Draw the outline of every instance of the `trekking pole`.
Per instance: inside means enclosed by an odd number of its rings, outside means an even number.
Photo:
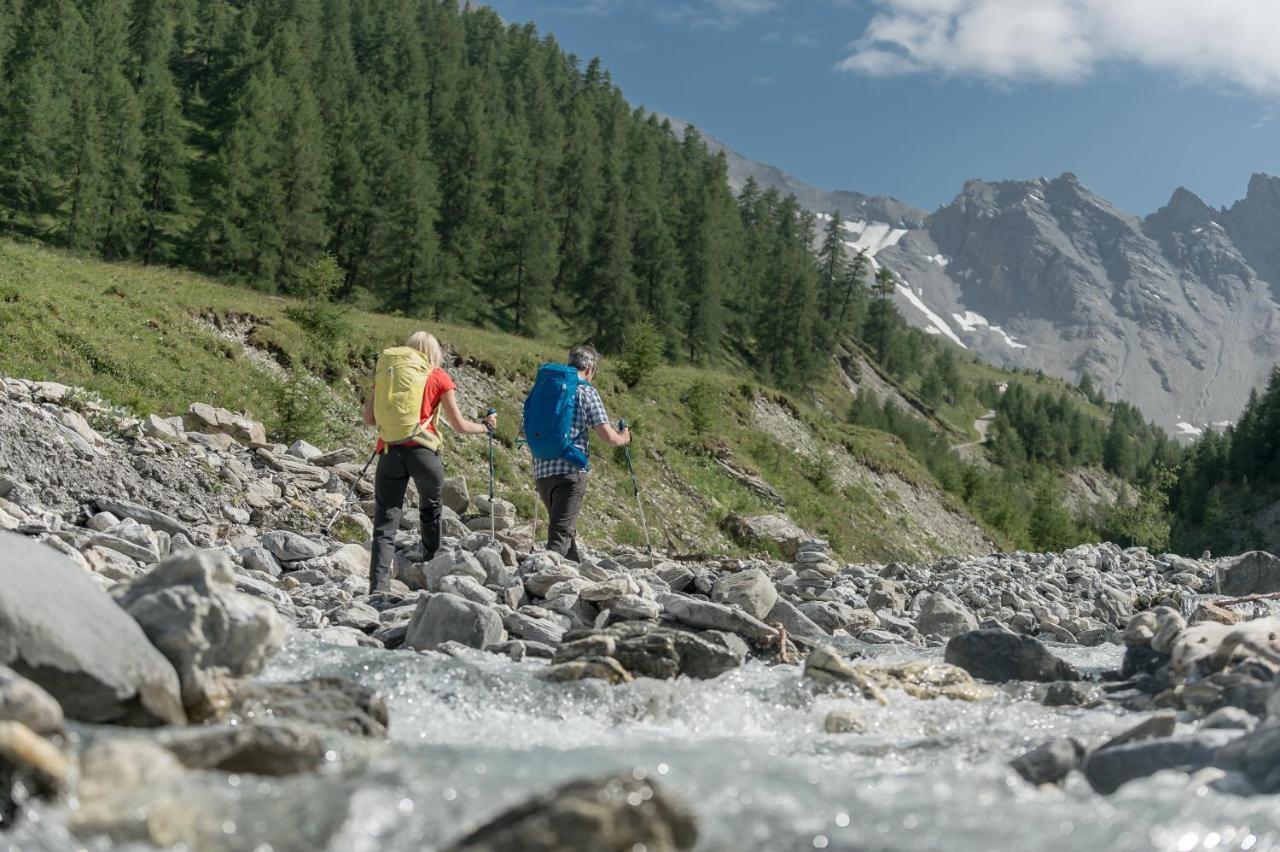
[[[488,446],[489,486],[488,494],[490,510],[491,530],[491,542],[496,543],[496,526],[494,502],[495,498],[495,488],[494,481],[495,477],[494,456],[494,431],[493,427],[487,427]],[[486,411],[486,418],[497,414],[497,408],[491,407]]]
[[[532,539],[530,552],[532,553],[538,549],[538,538],[537,534],[538,522],[538,504],[540,500],[536,487],[536,479],[534,480],[533,499]],[[517,439],[517,446],[522,444],[528,446],[528,441],[524,439]],[[536,458],[533,457],[531,448],[530,446],[531,459],[536,466]]]
[[[369,467],[377,455],[377,451],[375,448],[358,475],[353,481],[344,498],[329,521],[322,529],[324,534],[328,535],[332,527],[342,512],[357,487],[364,477]]]
[[[630,443],[623,446],[627,468],[631,478],[644,533],[646,545],[646,552],[649,557],[652,569],[656,571],[652,546],[637,479],[632,462],[630,451]],[[622,418],[618,424],[618,431],[626,432],[628,428],[626,420]]]

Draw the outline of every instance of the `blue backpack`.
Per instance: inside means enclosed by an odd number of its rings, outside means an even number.
[[[562,364],[546,364],[539,369],[534,386],[524,403],[523,425],[526,439],[534,458],[540,460],[564,460],[585,471],[590,467],[586,454],[572,442],[577,392],[580,385],[587,383],[579,377],[577,368]]]

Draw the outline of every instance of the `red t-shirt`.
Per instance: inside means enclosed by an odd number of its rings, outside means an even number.
[[[427,422],[431,417],[445,393],[456,389],[456,385],[448,374],[443,368],[437,367],[429,377],[424,389],[420,418],[420,422]],[[426,428],[434,434],[439,434],[438,430],[433,423]],[[385,446],[379,438],[376,451],[381,452]]]

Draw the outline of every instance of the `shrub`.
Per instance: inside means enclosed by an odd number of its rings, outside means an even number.
[[[720,403],[719,394],[712,385],[704,381],[699,381],[692,385],[681,397],[681,401],[686,408],[690,418],[692,428],[695,434],[704,434],[712,430],[717,420],[717,410]]]
[[[282,443],[291,443],[299,439],[322,443],[327,430],[327,419],[324,399],[325,389],[303,371],[296,369],[291,371],[287,378],[278,388],[275,397],[275,415],[272,425],[274,434]]]
[[[342,283],[345,274],[332,254],[325,254],[304,270],[299,280],[296,291],[303,300],[302,304],[286,309],[286,316],[304,329],[321,351],[326,362],[332,361],[334,348],[351,332],[351,324],[344,309],[331,300]]]
[[[632,325],[626,334],[618,374],[629,388],[637,385],[651,375],[662,362],[665,347],[662,336],[652,321],[646,318]]]

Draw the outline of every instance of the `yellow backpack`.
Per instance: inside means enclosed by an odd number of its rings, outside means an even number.
[[[394,347],[383,350],[376,363],[374,393],[374,415],[379,437],[386,446],[412,441],[437,452],[444,442],[435,429],[439,414],[438,405],[425,422],[420,419],[425,388],[433,370],[426,356],[416,349],[408,347]]]

